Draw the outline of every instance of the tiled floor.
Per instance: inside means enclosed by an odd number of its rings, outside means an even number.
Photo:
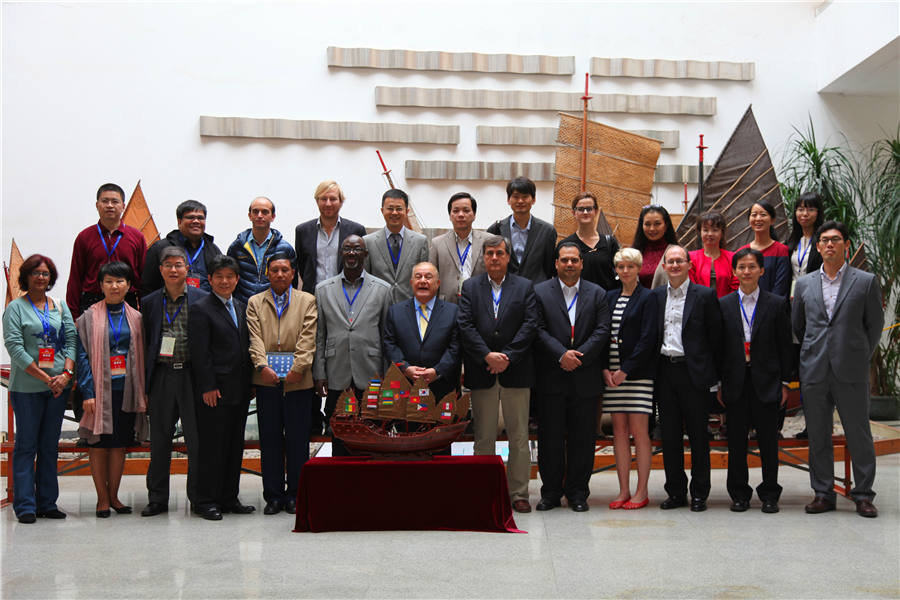
[[[749,513],[730,513],[723,470],[715,470],[709,511],[695,514],[685,509],[661,511],[663,472],[652,472],[653,504],[639,511],[610,511],[605,507],[616,487],[614,474],[607,472],[592,477],[591,511],[579,515],[565,508],[516,516],[517,525],[528,534],[449,532],[373,532],[294,534],[292,515],[263,516],[260,479],[247,475],[242,480],[242,501],[259,507],[253,515],[226,515],[222,522],[207,522],[186,512],[182,476],[173,477],[173,489],[181,490],[167,514],[151,518],[115,515],[102,521],[94,517],[95,498],[90,477],[63,477],[59,507],[70,515],[63,522],[42,520],[32,525],[19,525],[10,507],[2,510],[2,597],[7,598],[508,598],[796,598],[899,597],[900,588],[900,454],[879,458],[877,480],[879,519],[858,518],[850,501],[838,499],[838,512],[806,516],[802,506],[812,498],[806,473],[783,467],[780,476],[784,489],[779,515],[761,514],[757,500]],[[122,499],[139,510],[147,503],[143,477],[129,476],[124,481]],[[537,500],[539,481],[531,484],[532,501]],[[751,470],[751,484],[758,484],[759,470]]]

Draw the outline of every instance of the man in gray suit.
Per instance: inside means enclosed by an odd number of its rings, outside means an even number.
[[[365,270],[388,283],[391,289],[391,304],[412,298],[413,294],[410,282],[414,265],[428,260],[428,243],[426,237],[403,226],[407,218],[409,199],[405,192],[398,189],[391,189],[383,194],[381,210],[386,224],[385,228],[364,236],[366,246],[370,251],[365,260]]]
[[[804,510],[813,514],[835,510],[834,465],[832,441],[833,411],[837,408],[853,461],[855,487],[850,491],[858,514],[864,517],[877,517],[877,510],[872,501],[874,495],[875,455],[869,420],[869,362],[880,338],[884,320],[881,291],[875,276],[852,267],[845,262],[849,231],[843,223],[827,221],[816,230],[817,249],[824,260],[821,268],[796,280],[792,315],[793,330],[801,343],[799,370],[810,448],[810,481],[816,497]]]
[[[492,236],[485,232],[473,230],[472,225],[475,219],[477,208],[477,201],[468,192],[459,192],[452,195],[448,203],[448,212],[454,230],[433,238],[429,252],[429,262],[436,266],[440,274],[441,284],[439,291],[439,299],[457,304],[464,280],[485,273],[482,248],[484,240]]]
[[[341,247],[343,269],[341,273],[318,284],[315,290],[318,313],[315,358],[313,368],[314,385],[318,395],[326,397],[325,412],[327,421],[333,413],[338,398],[345,389],[352,386],[360,399],[370,379],[384,373],[381,332],[390,306],[390,286],[382,280],[366,272],[363,267],[367,254],[366,243],[360,236],[350,235],[344,240]],[[334,445],[335,454],[341,453],[343,445]]]

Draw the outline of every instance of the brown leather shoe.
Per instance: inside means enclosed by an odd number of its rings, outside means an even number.
[[[878,513],[877,509],[872,502],[868,499],[862,499],[857,501],[856,502],[856,511],[860,516],[869,518],[873,518],[877,517]]]
[[[825,497],[816,496],[813,501],[805,506],[805,512],[809,514],[817,514],[835,510],[837,505],[833,502],[829,502]]]
[[[515,511],[521,513],[530,513],[532,509],[530,504],[527,500],[521,499],[512,502],[512,506]]]

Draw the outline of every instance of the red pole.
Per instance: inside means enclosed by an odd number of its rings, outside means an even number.
[[[391,189],[394,189],[395,187],[390,176],[391,170],[387,169],[386,165],[381,155],[379,150],[376,149],[376,153],[382,166],[383,170],[383,175],[386,177]]]
[[[703,140],[704,134],[699,134],[699,144],[697,147],[699,151],[698,195],[698,209],[701,214],[704,210],[703,197],[704,167],[704,160],[703,151],[708,148],[708,147],[703,144]]]
[[[584,96],[581,98],[583,102],[582,144],[581,168],[580,179],[580,191],[584,192],[586,189],[586,170],[587,148],[587,132],[588,110],[588,101],[592,98],[588,95],[589,91],[589,73],[585,73],[585,89]]]

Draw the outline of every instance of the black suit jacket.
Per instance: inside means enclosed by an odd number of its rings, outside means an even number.
[[[429,385],[437,399],[458,388],[459,376],[460,351],[457,324],[458,306],[436,298],[429,320],[424,339],[420,341],[416,299],[412,298],[395,304],[390,307],[384,324],[383,337],[384,355],[387,361],[399,364],[401,371],[411,365],[435,369],[439,377]]]
[[[492,387],[498,378],[487,370],[484,358],[490,352],[502,352],[508,356],[511,365],[499,376],[499,382],[503,387],[520,388],[531,388],[534,384],[534,374],[532,346],[536,334],[539,317],[537,303],[532,283],[527,279],[509,273],[502,284],[498,316],[494,319],[492,291],[488,276],[484,274],[464,281],[459,302],[458,320],[460,340],[464,353],[465,385],[472,389],[484,389]]]
[[[687,281],[683,284],[688,286],[682,318],[682,344],[685,354],[687,367],[694,383],[699,387],[712,387],[718,383],[719,361],[718,352],[720,345],[722,326],[721,312],[715,290]],[[662,347],[668,284],[652,289],[651,294],[655,295],[659,317],[656,349],[659,354]]]
[[[752,323],[750,356],[753,387],[759,400],[763,402],[781,401],[781,382],[790,379],[793,352],[790,325],[790,306],[787,299],[761,289]],[[747,372],[744,347],[743,315],[740,306],[740,298],[737,290],[719,299],[723,320],[723,331],[721,347],[722,365],[722,399],[726,404],[739,401]]]
[[[604,385],[602,374],[601,360],[609,339],[611,320],[611,315],[606,299],[606,292],[599,286],[583,279],[580,284],[575,306],[574,342],[572,338],[572,327],[568,314],[568,308],[557,276],[537,285],[534,289],[538,304],[540,317],[538,333],[537,388],[543,393],[574,395],[581,397],[596,397]],[[584,354],[580,358],[582,365],[571,372],[564,371],[559,364],[560,357],[569,349],[574,349]]]
[[[302,280],[302,291],[314,294],[316,285],[317,251],[317,218],[295,226],[295,241],[294,248],[297,255],[298,273]],[[361,237],[366,235],[366,229],[358,223],[341,217],[338,229],[338,249],[348,235],[357,235]],[[340,273],[342,269],[340,250],[337,258],[336,273]]]
[[[638,285],[635,289],[623,312],[618,333],[619,347],[620,369],[627,374],[627,380],[654,379],[656,375],[658,350],[657,343],[659,324],[658,298],[645,287]],[[611,315],[621,294],[621,288],[607,292],[606,296]],[[607,346],[604,353],[603,368],[609,368],[609,350]]]
[[[161,344],[162,335],[162,326],[165,318],[163,314],[163,297],[166,289],[163,287],[141,298],[141,308],[144,336],[145,387],[148,394],[150,391],[150,387]],[[191,308],[201,299],[209,295],[208,293],[198,288],[186,286],[186,301],[188,305],[188,315]]]
[[[213,294],[209,294],[191,306],[188,331],[194,381],[199,392],[204,393],[217,389],[221,394],[220,403],[231,405],[238,405],[248,400],[249,396],[251,365],[249,355],[249,334],[246,321],[245,305],[233,297],[234,306],[238,319],[238,328],[234,323],[225,305]]]
[[[508,272],[529,279],[534,285],[555,276],[555,253],[557,233],[553,225],[533,216],[521,265],[511,250]],[[512,242],[510,229],[509,216],[497,221],[488,228],[486,232],[501,236]]]

